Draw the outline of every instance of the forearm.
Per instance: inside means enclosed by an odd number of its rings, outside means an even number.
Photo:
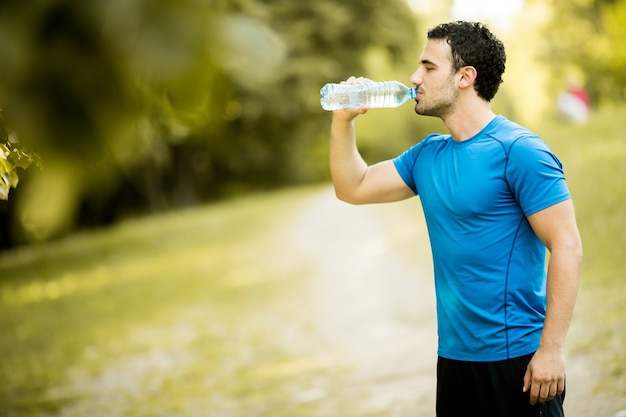
[[[573,203],[568,199],[531,215],[528,219],[534,231],[550,252],[547,281],[546,298],[546,313],[543,330],[538,349],[528,366],[524,379],[523,391],[530,391],[530,403],[545,402],[564,392],[565,382],[564,342],[571,319],[578,289],[582,257],[582,245],[576,224]]]
[[[582,253],[579,241],[561,248],[553,248],[548,266],[546,315],[544,323],[544,327],[539,348],[563,351],[564,340],[567,333],[573,312],[579,284]]]
[[[330,140],[330,168],[331,176],[338,198],[346,201],[350,201],[361,183],[367,171],[367,165],[361,156],[357,148],[355,131],[353,119],[346,119],[337,117],[333,117],[331,125]]]

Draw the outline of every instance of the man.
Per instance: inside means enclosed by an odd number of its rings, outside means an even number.
[[[490,104],[502,81],[506,58],[502,43],[482,24],[462,21],[440,25],[431,30],[417,69],[411,76],[411,82],[417,89],[416,114],[440,117],[451,135],[430,135],[396,158],[368,166],[358,153],[353,119],[367,111],[366,107],[333,111],[330,150],[331,174],[337,197],[352,204],[391,202],[419,195],[428,227],[434,264],[439,339],[437,373],[437,417],[500,416],[562,416],[565,390],[564,340],[573,310],[578,286],[582,252],[573,206],[560,163],[541,139],[526,129],[492,112]],[[350,84],[370,81],[352,77],[344,82]],[[546,275],[545,268],[546,247],[551,253]]]

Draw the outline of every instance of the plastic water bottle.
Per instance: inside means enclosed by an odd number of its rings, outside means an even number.
[[[321,98],[320,102],[324,110],[334,110],[344,108],[356,108],[364,106],[371,108],[393,108],[401,105],[410,99],[415,99],[416,95],[416,89],[407,87],[398,81],[386,81],[358,84],[335,84],[331,83],[327,84],[320,90]]]

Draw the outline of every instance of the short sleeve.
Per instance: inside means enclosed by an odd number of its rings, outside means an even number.
[[[566,182],[561,162],[550,150],[546,144],[538,137],[524,137],[515,141],[509,149],[506,173],[507,180],[516,199],[526,216],[528,216],[567,199],[571,198]]]
[[[416,195],[419,194],[415,179],[415,166],[423,147],[427,144],[433,143],[433,141],[443,138],[442,136],[437,134],[431,134],[392,160],[400,176],[406,184]]]
[[[415,164],[418,152],[416,150],[419,146],[419,144],[410,148],[392,160],[400,176],[409,188],[416,194],[417,194],[416,186],[413,174],[413,168]]]

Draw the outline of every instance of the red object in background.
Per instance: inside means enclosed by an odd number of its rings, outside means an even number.
[[[590,101],[588,96],[585,90],[581,87],[574,87],[570,88],[569,93],[575,96],[581,100],[588,108],[590,105]]]

